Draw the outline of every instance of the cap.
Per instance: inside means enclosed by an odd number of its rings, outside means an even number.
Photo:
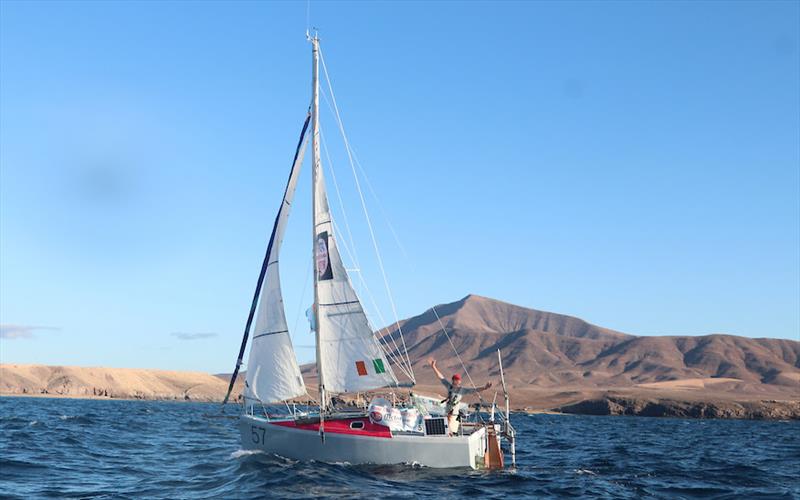
[[[453,381],[454,380],[456,380],[460,381],[461,379],[461,378],[460,374],[457,373],[452,376]]]

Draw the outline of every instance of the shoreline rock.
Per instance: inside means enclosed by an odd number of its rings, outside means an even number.
[[[800,401],[763,400],[759,401],[683,401],[661,398],[649,399],[611,396],[580,401],[556,408],[559,412],[570,414],[591,415],[615,415],[709,419],[789,420],[800,420]]]

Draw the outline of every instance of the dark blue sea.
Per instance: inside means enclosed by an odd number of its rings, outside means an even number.
[[[0,398],[0,498],[310,498],[328,496],[359,498],[563,497],[568,496],[619,498],[800,498],[800,422],[775,422],[541,415],[512,415],[512,420],[519,432],[517,469],[500,472],[439,470],[407,466],[355,466],[297,462],[278,457],[241,451],[235,418],[221,418],[219,404],[25,398]],[[238,409],[230,404],[224,415],[235,417]]]

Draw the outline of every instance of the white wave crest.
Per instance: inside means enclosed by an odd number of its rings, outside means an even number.
[[[240,449],[233,452],[229,455],[229,459],[237,459],[246,456],[254,455],[258,454],[262,454],[266,453],[262,450],[248,450]]]

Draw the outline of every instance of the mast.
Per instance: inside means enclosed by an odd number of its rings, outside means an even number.
[[[319,132],[319,39],[316,32],[311,40],[312,46],[312,103],[311,108],[312,136],[312,253],[314,272],[314,300],[313,311],[315,320],[316,352],[316,361],[319,385],[320,419],[327,405],[322,367],[321,344],[320,340],[319,299],[318,285],[319,273],[316,267],[317,238],[316,234],[317,220],[317,208],[316,192],[318,171],[321,167],[320,155]],[[322,421],[319,429],[322,433]]]
[[[316,327],[316,360],[319,377],[320,408],[322,414],[329,406],[328,391],[343,393],[363,391],[397,384],[397,380],[389,364],[385,353],[370,325],[358,296],[353,288],[339,251],[324,180],[325,174],[321,166],[320,149],[319,100],[320,70],[324,71],[324,61],[317,35],[310,39],[313,48],[312,109],[312,148],[313,218],[314,296]]]

